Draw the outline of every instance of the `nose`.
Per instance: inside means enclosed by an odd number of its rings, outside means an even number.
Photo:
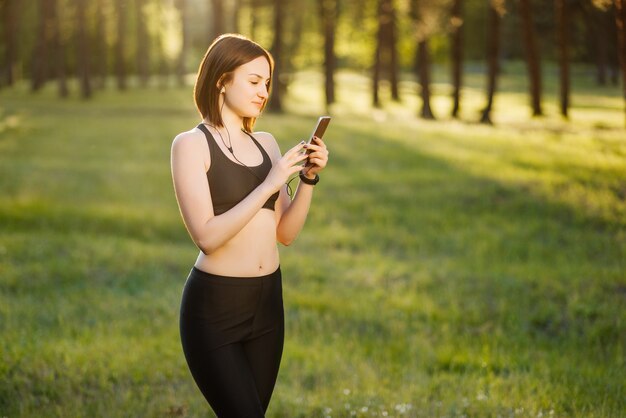
[[[268,95],[268,90],[266,85],[264,84],[262,84],[262,85],[257,94],[258,94],[258,96],[264,99],[267,99]]]

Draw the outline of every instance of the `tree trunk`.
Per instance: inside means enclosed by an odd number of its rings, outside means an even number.
[[[55,67],[55,74],[57,78],[58,88],[58,93],[60,97],[64,98],[69,95],[69,91],[67,82],[66,51],[65,39],[62,38],[60,28],[60,22],[58,6],[58,0],[49,0],[51,9],[51,40],[51,48],[53,52],[53,63]]]
[[[391,97],[393,101],[400,101],[399,90],[399,64],[397,48],[397,26],[395,9],[393,0],[388,0],[387,4],[389,20],[387,27],[386,41],[389,52],[389,67],[391,90]]]
[[[378,0],[378,7],[377,11],[378,27],[376,41],[374,61],[372,77],[372,103],[374,107],[379,107],[381,106],[379,93],[382,68],[384,60],[385,46],[384,38],[385,24],[385,0]]]
[[[379,94],[380,83],[381,63],[381,45],[377,42],[375,53],[373,69],[372,80],[372,95],[373,93],[372,102],[373,106],[377,108],[381,106]]]
[[[422,107],[419,113],[422,118],[429,119],[435,119],[430,102],[431,95],[430,88],[430,57],[428,43],[429,39],[426,33],[416,33],[416,37],[418,43],[415,54],[414,68],[419,84],[420,94],[422,101]],[[420,16],[421,16],[420,3],[416,0],[411,0],[409,6],[410,10],[409,15],[415,26],[421,25]]]
[[[181,22],[181,36],[182,40],[181,47],[177,62],[177,69],[176,71],[178,83],[181,87],[185,85],[186,65],[186,58],[189,47],[189,30],[187,25],[189,9],[188,8],[188,0],[177,0],[176,5],[179,10]]]
[[[503,0],[490,0],[488,20],[487,53],[487,88],[486,93],[487,99],[487,103],[482,113],[480,123],[492,124],[491,113],[493,106],[494,98],[497,87],[497,80],[500,68],[499,64],[500,44],[500,31],[501,21],[504,11]]]
[[[463,0],[454,0],[451,16],[451,23],[453,30],[451,38],[451,53],[452,71],[453,93],[452,92],[453,106],[451,116],[458,119],[460,107],[460,96],[462,81],[463,46],[463,27],[464,23],[463,12]]]
[[[541,77],[540,60],[536,44],[535,33],[533,26],[533,15],[532,11],[531,0],[519,0],[521,22],[522,26],[523,41],[526,57],[530,86],[530,90],[532,113],[533,116],[542,116],[541,101]]]
[[[622,77],[622,82],[623,96],[626,104],[626,0],[615,0],[617,33],[618,41],[618,54]],[[625,107],[625,118],[626,116],[626,105]]]
[[[380,106],[379,91],[381,77],[384,71],[388,73],[391,89],[392,100],[399,101],[398,76],[398,62],[396,42],[395,15],[394,5],[392,0],[378,0],[378,22],[377,43],[375,52],[373,72],[373,103],[376,107]]]
[[[225,19],[224,6],[223,0],[211,0],[211,4],[212,6],[210,11],[211,17],[210,21],[212,22],[212,30],[211,39],[214,39],[225,32],[225,27],[224,23]]]
[[[126,33],[126,0],[116,0],[117,12],[117,36],[115,50],[117,85],[118,89],[122,91],[127,89],[126,70],[125,55]]]
[[[17,58],[18,14],[17,8],[20,3],[16,0],[4,0],[4,4],[1,10],[4,29],[5,51],[5,67],[0,72],[0,87],[5,84],[11,86],[14,84],[16,76],[15,71],[17,63]]]
[[[283,112],[282,98],[282,94],[285,89],[281,80],[284,60],[283,51],[284,41],[283,37],[284,9],[286,4],[286,0],[273,0],[274,9],[273,26],[274,37],[271,52],[275,62],[274,75],[274,79],[272,91],[272,97],[269,103],[270,110],[277,112]]]
[[[335,88],[334,75],[336,66],[335,45],[335,31],[337,16],[337,0],[320,0],[319,4],[324,36],[324,62],[325,84],[325,101],[327,109],[331,104],[335,102]]]
[[[99,89],[105,88],[106,78],[108,74],[107,67],[107,52],[108,52],[105,35],[105,15],[103,11],[104,5],[102,0],[97,0],[96,7],[96,21],[94,47],[95,45],[95,54],[93,54],[95,67],[95,74],[97,74],[97,78],[94,86]]]
[[[77,62],[78,74],[80,82],[81,95],[83,98],[87,98],[91,97],[92,93],[90,78],[90,68],[89,37],[86,28],[86,4],[87,0],[77,0],[77,8],[78,48]]]
[[[65,97],[69,96],[70,92],[67,86],[67,67],[65,38],[64,40],[61,36],[61,22],[59,18],[58,1],[56,0],[49,0],[52,4],[53,17],[52,21],[54,25],[52,29],[52,43],[54,52],[54,62],[56,69],[56,73],[59,95],[61,97]]]
[[[569,24],[567,0],[555,0],[555,10],[557,38],[560,86],[560,108],[562,116],[568,117],[570,83],[569,64],[569,36],[568,38]]]
[[[49,68],[48,64],[49,60],[50,43],[50,29],[54,24],[51,20],[52,13],[51,9],[54,5],[52,1],[44,0],[39,0],[38,7],[39,19],[38,21],[36,43],[33,51],[32,62],[31,87],[32,91],[37,91],[41,89],[49,77]]]
[[[586,29],[586,36],[592,40],[590,47],[590,54],[594,57],[596,69],[596,81],[598,85],[602,86],[606,85],[607,77],[608,53],[607,43],[608,39],[608,31],[603,21],[605,18],[605,12],[599,9],[592,4],[587,2],[582,2],[579,9],[581,10]]]
[[[137,51],[136,55],[137,59],[137,70],[141,87],[145,88],[148,84],[149,78],[149,50],[148,35],[146,25],[146,19],[143,10],[145,0],[135,0],[136,16],[137,42]]]
[[[429,39],[425,38],[418,43],[418,53],[417,66],[419,83],[421,88],[422,108],[420,112],[420,116],[425,119],[436,119],[432,111],[430,101],[431,97],[430,86],[430,56],[428,43]]]

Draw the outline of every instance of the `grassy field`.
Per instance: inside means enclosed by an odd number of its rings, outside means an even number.
[[[502,80],[492,127],[475,124],[482,98],[482,75],[468,75],[461,122],[446,119],[449,86],[437,75],[435,110],[444,120],[429,123],[416,118],[418,104],[411,81],[403,84],[404,102],[373,110],[369,105],[368,81],[355,74],[340,74],[340,102],[330,110],[335,117],[327,135],[332,160],[317,189],[309,220],[297,243],[282,250],[287,333],[282,366],[268,417],[496,417],[619,417],[626,411],[626,134],[623,128],[623,104],[616,87],[596,88],[578,73],[570,123],[557,117],[554,90],[549,78],[544,118],[530,120],[523,77],[508,74]],[[179,218],[168,169],[171,138],[198,123],[189,89],[101,91],[91,102],[57,99],[53,86],[34,96],[22,85],[0,95],[0,417],[204,417],[208,410],[187,369],[178,340],[178,310],[183,283],[197,253]],[[306,135],[322,109],[317,74],[302,74],[290,91],[287,116],[265,115],[256,127],[273,132],[284,150]]]

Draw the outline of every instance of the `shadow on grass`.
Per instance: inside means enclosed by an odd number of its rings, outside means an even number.
[[[288,313],[293,331],[306,344],[307,339],[331,329],[347,341],[354,339],[362,343],[351,346],[350,355],[363,357],[375,363],[394,362],[418,368],[414,373],[451,374],[461,380],[469,375],[478,380],[486,372],[504,379],[513,374],[532,376],[540,381],[550,376],[542,389],[551,393],[562,412],[579,411],[603,401],[613,412],[624,406],[619,394],[624,389],[613,361],[621,349],[625,313],[618,307],[624,305],[624,224],[571,205],[547,200],[533,183],[500,182],[470,173],[364,128],[334,126],[331,162],[323,177],[301,244],[308,249],[299,253],[293,273],[294,304]],[[483,361],[485,347],[508,354]],[[589,380],[600,384],[604,379],[606,392],[587,390]],[[579,173],[590,177],[587,186],[593,187],[593,173]],[[318,296],[313,302],[303,295],[309,292]],[[574,369],[585,378],[576,379]]]

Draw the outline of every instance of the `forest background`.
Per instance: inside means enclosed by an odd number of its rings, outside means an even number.
[[[380,82],[389,81],[392,101],[400,101],[399,86],[401,73],[415,73],[422,102],[420,113],[425,118],[434,118],[431,106],[431,63],[446,64],[450,67],[453,96],[452,117],[458,117],[464,63],[486,62],[486,103],[480,119],[488,124],[502,61],[524,61],[527,67],[529,96],[533,116],[542,115],[542,62],[557,63],[561,114],[567,118],[570,103],[571,63],[593,65],[598,85],[618,85],[620,74],[626,74],[626,48],[626,11],[622,0],[557,0],[553,1],[457,0],[436,1],[422,0],[325,0],[321,1],[163,0],[46,0],[27,2],[3,0],[1,4],[3,36],[0,46],[1,68],[0,86],[11,85],[18,79],[29,78],[34,92],[51,79],[56,79],[61,97],[68,95],[67,78],[79,77],[81,96],[89,98],[95,89],[104,87],[108,75],[115,75],[118,90],[127,88],[127,74],[136,74],[141,86],[146,86],[150,77],[158,73],[166,85],[169,74],[175,74],[181,86],[211,40],[223,32],[241,32],[269,47],[275,58],[278,81],[271,104],[273,110],[282,111],[282,100],[293,74],[304,69],[323,68],[325,100],[328,106],[335,101],[335,74],[338,69],[347,69],[369,74],[372,80],[372,103],[380,107]]]
[[[186,369],[176,324],[183,282],[197,253],[180,219],[171,184],[168,155],[173,136],[199,123],[192,99],[193,75],[210,41],[221,32],[241,32],[270,49],[277,60],[277,79],[268,110],[256,127],[273,133],[284,151],[308,134],[320,113],[334,116],[327,135],[332,158],[318,186],[307,225],[295,245],[281,249],[287,332],[283,362],[268,417],[405,416],[544,416],[619,417],[626,408],[626,253],[625,0],[303,0],[0,0],[0,417],[206,416],[207,406]]]

